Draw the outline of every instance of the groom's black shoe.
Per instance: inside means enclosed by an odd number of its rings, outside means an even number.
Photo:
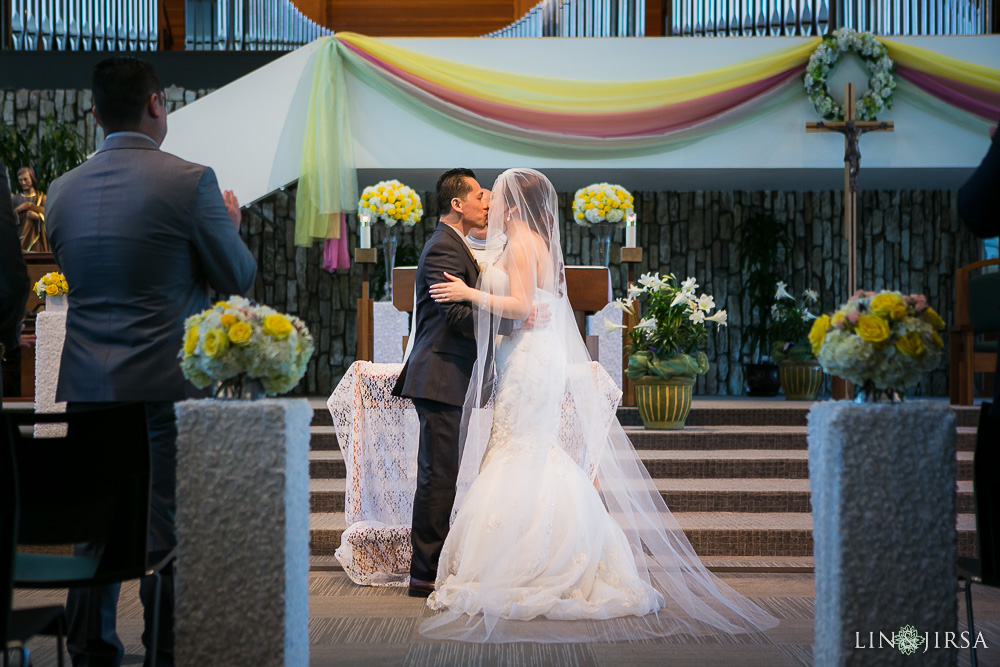
[[[425,598],[435,591],[435,585],[433,581],[427,581],[411,577],[409,581],[408,596],[413,597],[421,597]]]

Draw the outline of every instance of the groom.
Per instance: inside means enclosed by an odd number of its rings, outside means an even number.
[[[420,423],[418,458],[417,487],[414,499],[411,540],[413,549],[409,596],[428,596],[433,591],[439,557],[448,529],[455,496],[459,462],[459,436],[463,407],[477,353],[474,331],[474,306],[468,302],[437,303],[430,296],[430,285],[447,281],[443,273],[461,278],[467,285],[476,285],[480,270],[464,239],[469,232],[486,227],[488,206],[485,193],[478,183],[472,170],[459,168],[447,171],[439,177],[436,188],[440,222],[423,249],[415,279],[417,320],[414,325],[414,341],[412,350],[393,390],[394,395],[413,399]]]

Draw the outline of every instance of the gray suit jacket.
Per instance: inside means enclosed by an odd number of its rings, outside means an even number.
[[[246,294],[253,287],[257,264],[231,223],[213,171],[159,150],[153,142],[142,137],[123,135],[109,138],[93,158],[55,181],[49,190],[46,214],[51,248],[70,286],[66,334],[56,398],[61,401],[174,401],[183,399],[194,388],[183,379],[178,360],[185,318],[209,307],[209,287],[223,295]]]

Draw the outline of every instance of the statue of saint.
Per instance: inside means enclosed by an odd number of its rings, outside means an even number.
[[[50,252],[45,232],[44,218],[45,194],[38,190],[38,179],[32,167],[22,167],[17,171],[17,176],[20,192],[12,195],[12,202],[19,221],[19,233],[23,252]]]

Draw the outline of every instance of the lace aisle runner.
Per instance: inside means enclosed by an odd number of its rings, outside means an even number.
[[[411,554],[410,533],[413,497],[415,492],[419,427],[418,417],[411,401],[390,394],[403,364],[356,361],[351,366],[327,401],[346,466],[345,521],[347,527],[335,555],[351,579],[357,584],[377,586],[402,586],[408,583]],[[570,455],[593,477],[601,452],[587,451],[579,431],[579,424],[567,392],[561,411],[560,442]],[[599,362],[591,362],[584,367],[569,370],[568,384],[583,381],[595,382],[605,400],[605,424],[611,424],[621,397],[621,391]],[[491,411],[491,402],[485,409]]]

